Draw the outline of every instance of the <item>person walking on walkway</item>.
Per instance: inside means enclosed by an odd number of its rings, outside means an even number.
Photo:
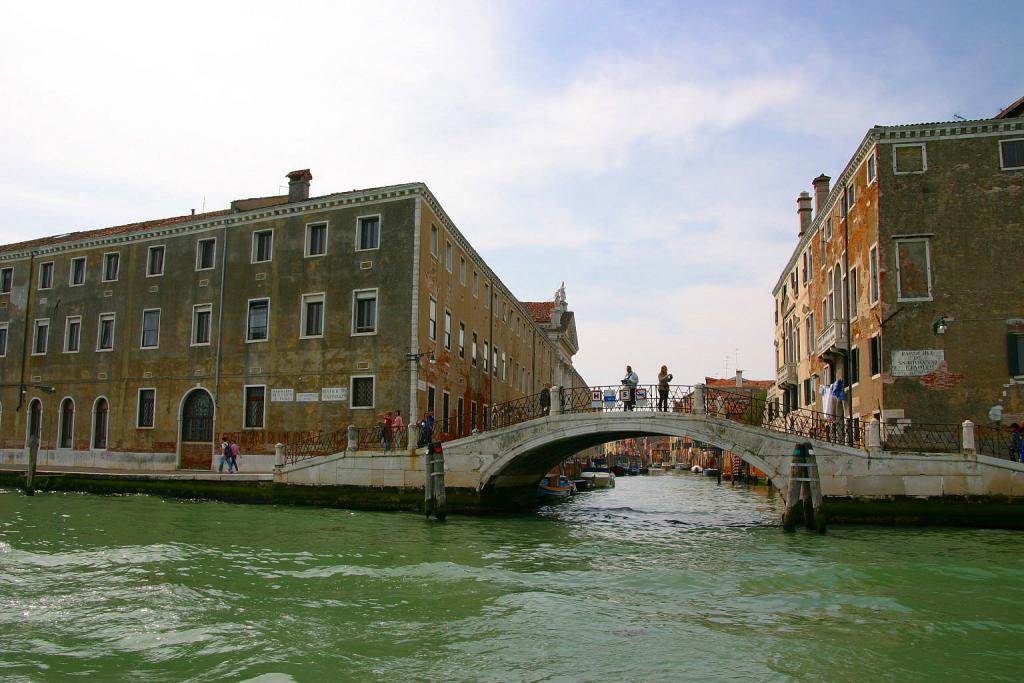
[[[636,396],[636,388],[639,382],[638,376],[628,364],[626,367],[626,374],[621,383],[627,388],[627,398],[624,402],[624,410],[629,411],[633,411],[635,406]]]
[[[239,448],[236,442],[232,439],[229,444],[230,453],[229,456],[229,473],[233,472],[238,473],[238,464],[237,460],[239,453]]]
[[[668,412],[668,406],[669,384],[674,377],[669,373],[666,365],[662,365],[658,377],[658,392],[659,390],[658,410]]]
[[[218,473],[222,472],[226,464],[230,473],[231,470],[229,452],[230,454],[230,444],[226,437],[223,437],[220,445],[221,449],[221,454],[218,465]]]
[[[384,452],[387,452],[391,446],[393,434],[393,420],[391,411],[384,412],[381,428],[381,441]]]
[[[393,443],[396,448],[398,447],[401,442],[402,435],[404,428],[404,424],[400,410],[396,410],[392,421]]]

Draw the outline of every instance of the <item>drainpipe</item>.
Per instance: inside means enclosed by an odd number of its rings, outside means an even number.
[[[34,263],[36,255],[36,251],[30,252],[30,267],[27,285],[27,292],[25,312],[25,326],[19,388],[19,401],[16,409],[16,413],[20,411],[24,403],[24,399],[26,391],[26,378],[29,350],[31,342],[30,331],[32,328],[32,312],[31,307],[34,276]]]
[[[220,386],[223,327],[223,316],[228,256],[228,231],[227,218],[223,222],[222,238],[221,277],[218,300],[217,337],[217,349],[215,357],[214,412],[212,420],[213,435],[213,443],[211,449],[211,455],[215,455],[218,441],[217,442]],[[180,424],[178,441],[180,442]],[[266,401],[270,397],[265,397]]]
[[[852,334],[850,312],[849,251],[849,217],[850,207],[847,207],[846,216],[843,221],[844,225],[844,272],[841,282],[846,281],[843,294],[844,298],[844,313],[847,335],[847,348],[844,360],[844,380],[848,385],[845,389],[847,405],[846,416],[847,426],[852,425],[853,413],[852,407],[853,389],[850,380],[852,349]],[[848,429],[847,441],[852,441],[852,431]]]

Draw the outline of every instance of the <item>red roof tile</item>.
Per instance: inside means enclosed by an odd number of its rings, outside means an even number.
[[[541,323],[550,323],[551,319],[551,314],[556,304],[552,301],[545,302],[521,302],[536,322]]]

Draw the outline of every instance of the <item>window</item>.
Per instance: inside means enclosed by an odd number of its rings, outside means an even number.
[[[1018,377],[1024,374],[1024,334],[1018,333],[1011,333],[1007,335],[1008,354],[1009,374],[1014,377]]]
[[[854,345],[850,352],[850,376],[847,381],[851,385],[855,385],[859,383],[860,375],[860,371],[859,346]]]
[[[273,252],[273,230],[265,230],[253,232],[252,253],[251,263],[267,262],[272,260]]]
[[[450,350],[451,346],[452,318],[451,313],[446,309],[444,319],[444,337],[443,342],[444,348]]]
[[[813,402],[813,398],[811,390],[811,380],[812,379],[808,378],[803,381],[803,403],[805,406],[809,405]]]
[[[869,297],[871,305],[879,301],[879,288],[880,290],[879,276],[878,247],[876,245],[871,247],[869,254]]]
[[[873,378],[881,374],[881,341],[879,336],[873,336],[870,341],[870,371]]]
[[[437,302],[432,296],[429,300],[428,319],[428,333],[430,339],[436,341],[437,337],[437,327],[436,316]]]
[[[461,320],[459,326],[458,349],[458,353],[460,358],[465,358],[465,324]]]
[[[446,241],[445,263],[445,267],[448,272],[452,274],[453,266],[453,247],[451,241]]]
[[[38,288],[41,290],[51,289],[53,284],[54,262],[46,262],[40,264],[39,281]]]
[[[1001,168],[1004,170],[1024,168],[1024,138],[1018,139],[1000,141],[1000,146]]]
[[[143,311],[141,348],[157,348],[159,344],[160,314],[160,309],[149,309]]]
[[[99,322],[97,330],[97,351],[111,351],[114,347],[114,339],[115,317],[115,313],[104,313],[99,315]]]
[[[244,408],[243,425],[245,429],[263,429],[265,425],[265,385],[246,385],[244,388]]]
[[[325,297],[324,293],[302,295],[300,318],[300,338],[311,338],[322,337],[324,332],[324,307]]]
[[[380,245],[380,216],[359,217],[358,223],[357,250],[369,250],[378,249]]]
[[[248,312],[247,331],[246,342],[260,342],[267,341],[269,337],[269,311],[270,299],[256,299],[248,301]]]
[[[466,261],[464,257],[460,256],[460,267],[459,271],[460,279],[460,284],[465,286],[466,282],[467,269],[467,265]]]
[[[65,323],[64,346],[63,353],[75,353],[79,352],[80,348],[81,316],[68,316]]]
[[[478,298],[479,286],[479,277],[478,272],[474,270],[472,276],[472,295],[474,298]]]
[[[438,257],[439,233],[438,229],[435,225],[431,225],[430,244],[430,252],[433,257]]]
[[[0,293],[9,293],[12,291],[13,281],[13,268],[9,267],[7,268],[0,269]]]
[[[483,361],[483,370],[485,373],[489,371],[489,364],[488,341],[485,340],[483,343],[483,349],[482,353]]]
[[[321,256],[327,254],[328,224],[325,222],[306,225],[305,248],[305,257],[311,257]]]
[[[856,191],[855,182],[851,181],[847,186],[846,191],[846,202],[849,209],[852,209],[856,202]]]
[[[472,367],[478,367],[478,337],[476,332],[473,332],[472,335],[471,358],[471,363]]]
[[[895,174],[907,174],[922,173],[927,169],[925,146],[924,144],[912,144],[908,145],[896,145],[893,149],[893,166]]]
[[[476,431],[478,427],[478,403],[473,399],[470,403],[470,428],[472,431]]]
[[[501,381],[507,381],[507,370],[506,355],[503,350],[501,353]]]
[[[91,448],[97,450],[105,450],[107,447],[107,436],[109,407],[106,398],[100,397],[95,401],[93,411],[93,426],[91,442]]]
[[[931,288],[929,242],[926,238],[896,240],[896,265],[897,301],[923,301],[932,300]]]
[[[819,260],[823,269],[826,257],[826,234],[824,226],[819,226]]]
[[[809,316],[805,319],[805,335],[807,352],[809,356],[812,355],[815,343],[813,313],[807,315]]]
[[[440,420],[440,431],[443,433],[451,433],[451,426],[449,422],[450,410],[450,393],[447,391],[443,391],[442,396],[442,406]]]
[[[499,350],[497,346],[494,346],[492,350],[492,372],[494,377],[498,377],[499,369],[498,360]]]
[[[489,283],[484,283],[484,306],[488,308],[490,307],[490,288]]]
[[[84,284],[86,271],[86,257],[78,257],[71,260],[71,265],[69,286],[80,286]]]
[[[155,400],[156,388],[145,388],[138,391],[137,410],[137,428],[146,429],[155,427]]]
[[[209,345],[211,341],[212,313],[212,304],[193,305],[192,330],[192,338],[191,345],[196,346],[205,345]]]
[[[74,421],[75,407],[74,402],[69,396],[62,400],[59,416],[58,441],[58,448],[68,449],[73,448],[73,441]]]
[[[44,355],[47,351],[48,341],[49,319],[37,319],[34,323],[34,331],[33,338],[32,355]]]
[[[375,334],[377,325],[377,289],[359,290],[354,292],[353,316],[353,334]]]
[[[866,183],[869,185],[874,182],[877,176],[876,167],[876,151],[874,149],[868,156],[866,163]]]
[[[8,341],[8,333],[9,323],[5,322],[0,324],[0,357],[6,357]]]
[[[102,282],[110,282],[118,280],[119,274],[119,252],[112,252],[103,254]]]
[[[164,272],[164,258],[165,246],[155,246],[148,249],[147,265],[147,269],[146,273],[147,277],[162,276]]]
[[[436,390],[434,386],[428,384],[427,393],[427,410],[434,412],[435,408],[436,394]]]
[[[197,241],[196,270],[207,270],[215,268],[216,246],[216,238],[208,238]]]
[[[833,235],[833,219],[830,215],[826,223],[826,240],[831,240]],[[824,261],[824,252],[822,258]]]
[[[464,397],[460,396],[457,398],[456,415],[456,433],[461,436],[464,432]]]
[[[858,277],[856,268],[855,266],[850,269],[849,274],[848,286],[849,288],[849,314],[851,319],[856,318],[858,314],[858,301],[857,301],[859,293],[858,289]]]
[[[350,392],[352,409],[365,409],[374,407],[375,380],[374,376],[353,376],[351,379],[351,388]]]

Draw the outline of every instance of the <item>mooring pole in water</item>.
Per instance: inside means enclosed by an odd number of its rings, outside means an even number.
[[[434,516],[439,521],[445,521],[446,517],[445,469],[443,448],[441,444],[437,443],[434,448],[434,463],[432,475],[434,492]]]
[[[805,462],[800,446],[796,446],[793,451],[790,466],[790,476],[787,493],[785,500],[785,510],[783,518],[783,529],[788,532],[794,531],[796,526],[796,511],[802,492],[802,482],[798,479],[803,476],[803,469],[801,465]]]
[[[807,476],[808,496],[811,502],[812,512],[812,523],[808,523],[808,528],[812,528],[823,535],[826,531],[826,520],[823,508],[823,497],[820,485],[820,476],[813,448],[807,442]]]
[[[30,496],[35,494],[34,483],[34,479],[37,463],[39,440],[38,436],[31,436],[29,440],[28,465],[27,468],[25,490],[26,494]]]
[[[425,450],[424,461],[425,476],[424,491],[424,511],[425,517],[429,518],[434,512],[433,462],[434,455],[432,445],[428,444]]]
[[[797,506],[801,506],[805,527],[825,534],[826,527],[820,483],[815,455],[810,443],[806,442],[794,447],[791,465],[790,480],[783,523],[784,531],[791,531],[795,530]]]

